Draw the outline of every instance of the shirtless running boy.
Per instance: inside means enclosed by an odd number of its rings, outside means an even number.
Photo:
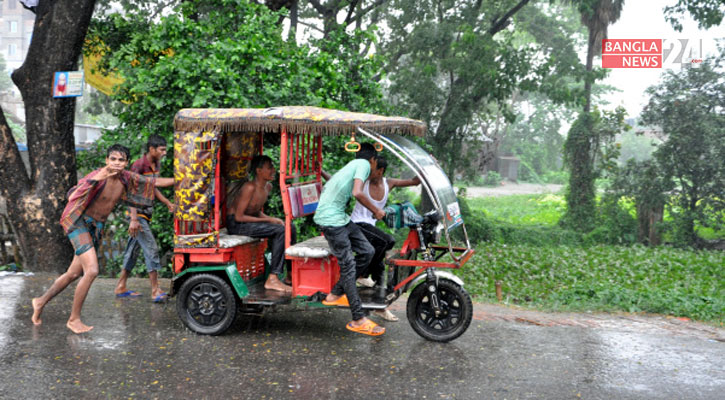
[[[283,220],[264,214],[263,209],[272,188],[271,181],[275,179],[276,171],[273,166],[271,157],[259,155],[251,159],[250,170],[254,175],[254,179],[244,184],[240,190],[233,207],[227,217],[227,229],[230,234],[243,235],[256,238],[268,238],[271,251],[270,273],[264,285],[264,289],[291,293],[292,287],[279,279],[278,275],[283,272],[285,263],[284,255],[285,237],[285,225]],[[291,244],[296,243],[296,233],[293,225],[291,232]]]
[[[115,144],[107,149],[106,166],[89,173],[73,188],[69,191],[69,199],[61,218],[60,223],[74,248],[75,252],[72,262],[66,272],[56,279],[49,289],[40,297],[32,299],[33,313],[31,320],[36,326],[42,323],[40,316],[46,304],[82,275],[75,291],[71,313],[66,326],[76,334],[90,331],[94,327],[83,324],[80,317],[82,307],[91,285],[98,274],[97,249],[100,243],[104,222],[118,201],[122,200],[132,206],[140,207],[150,205],[154,197],[154,187],[168,187],[174,184],[174,178],[147,178],[126,170],[129,158],[129,150],[121,145]]]

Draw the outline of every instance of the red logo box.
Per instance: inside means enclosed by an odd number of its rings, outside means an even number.
[[[602,68],[662,68],[662,39],[604,39],[602,42]]]

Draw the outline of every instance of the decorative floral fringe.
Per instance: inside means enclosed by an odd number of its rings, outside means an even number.
[[[400,117],[389,117],[311,107],[292,106],[261,109],[185,109],[178,112],[175,119],[174,125],[175,131],[205,131],[218,130],[224,132],[281,132],[284,127],[288,133],[311,133],[315,135],[349,135],[359,127],[384,134],[391,133],[418,136],[424,136],[426,132],[426,125],[421,121]]]

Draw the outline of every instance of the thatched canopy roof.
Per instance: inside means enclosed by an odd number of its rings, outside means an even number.
[[[372,130],[379,133],[392,133],[416,136],[425,136],[426,126],[422,121],[401,117],[390,117],[371,114],[341,111],[307,106],[286,106],[261,109],[183,109],[178,112],[175,118],[174,127],[176,131],[212,131],[220,133],[229,132],[281,132],[283,128],[289,133],[311,133],[317,135],[346,135],[355,131],[357,127]]]

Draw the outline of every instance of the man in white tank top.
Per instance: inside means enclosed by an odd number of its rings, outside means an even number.
[[[370,276],[375,283],[376,287],[383,284],[384,262],[386,252],[395,246],[395,240],[393,236],[376,227],[376,220],[370,211],[358,202],[353,209],[351,216],[351,221],[358,225],[369,242],[375,249],[375,253],[367,269],[361,272],[360,277],[364,278]],[[369,178],[364,184],[363,192],[375,206],[381,209],[385,209],[390,190],[396,187],[406,187],[420,184],[419,178],[407,179],[388,179],[383,177],[387,166],[387,161],[383,158],[379,158],[376,170],[371,171]],[[395,321],[399,319],[387,309],[380,311],[375,311],[372,313],[388,321]]]

